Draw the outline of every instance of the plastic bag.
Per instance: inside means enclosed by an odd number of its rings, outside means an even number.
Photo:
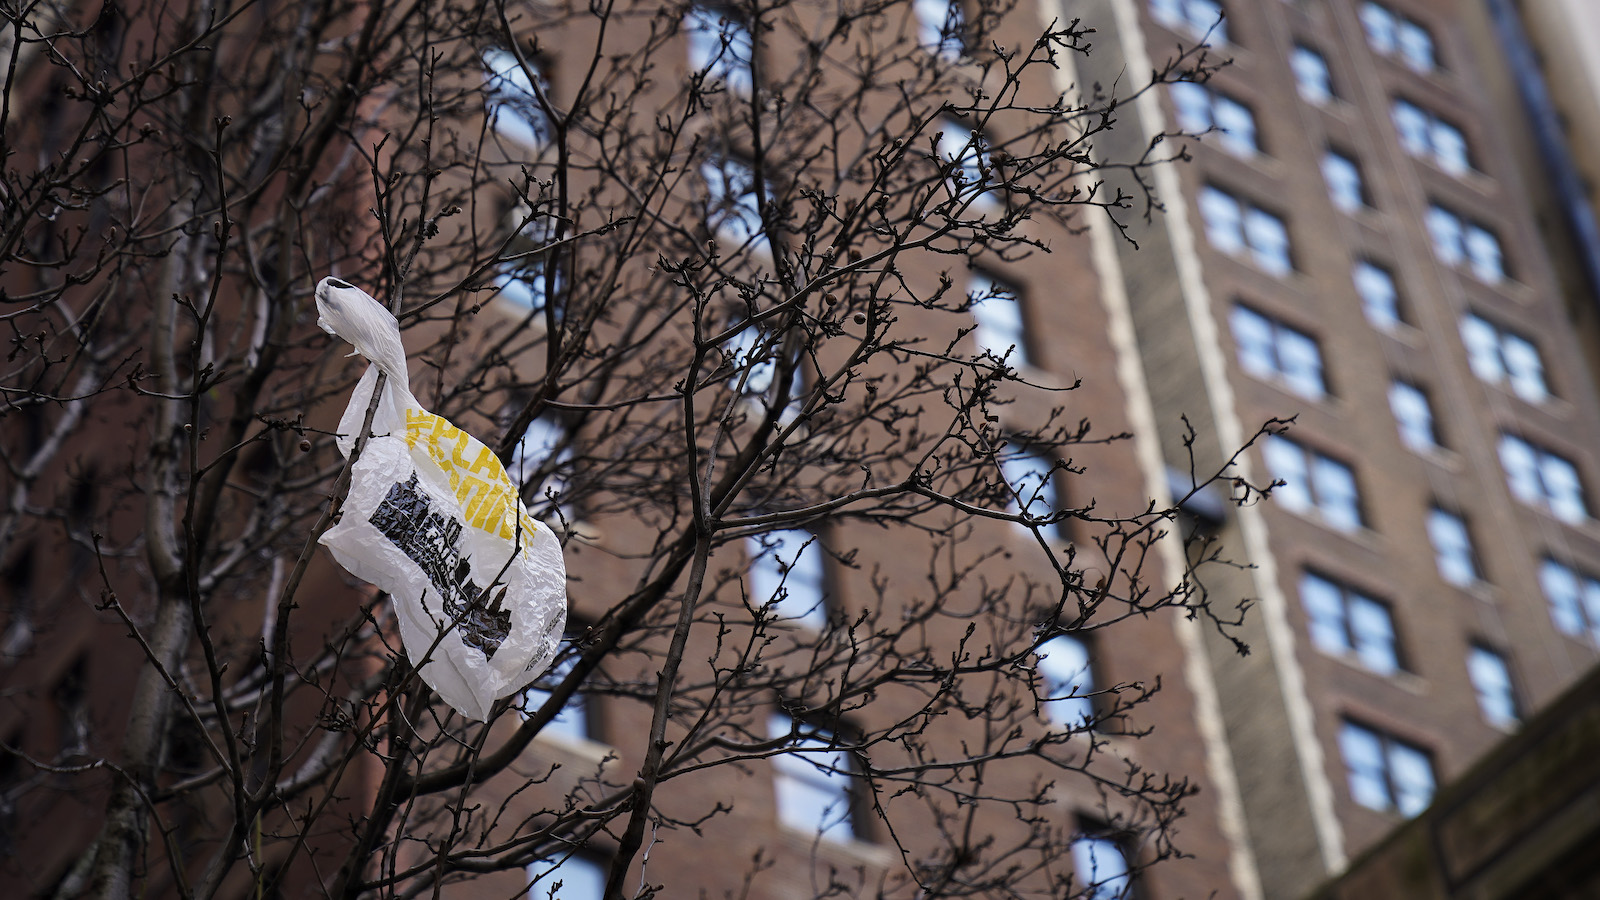
[[[325,277],[315,290],[321,328],[350,342],[370,363],[340,420],[338,447],[348,457],[363,425],[380,370],[387,375],[368,439],[355,465],[342,519],[320,538],[343,568],[392,595],[406,654],[421,667],[421,677],[466,718],[485,721],[495,700],[520,691],[548,667],[557,652],[566,621],[566,582],[561,546],[550,528],[529,516],[502,464],[490,449],[443,418],[422,408],[410,391],[398,322],[388,310],[362,290],[337,279]]]

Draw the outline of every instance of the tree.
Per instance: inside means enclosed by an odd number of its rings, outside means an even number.
[[[1148,215],[1152,197],[1105,187],[1107,173],[1140,174],[1182,153],[1160,142],[1136,160],[1096,159],[1092,146],[1125,101],[1164,82],[1206,77],[1204,50],[1184,53],[1121,100],[1061,80],[1091,35],[1078,21],[1035,26],[1033,8],[886,3],[743,2],[726,6],[206,3],[89,8],[36,2],[7,8],[1,314],[11,341],[2,381],[6,494],[0,554],[14,588],[4,645],[18,685],[39,685],[87,642],[87,668],[54,695],[73,725],[54,746],[30,728],[5,735],[12,824],[78,803],[94,811],[64,870],[10,875],[53,897],[302,893],[412,897],[495,871],[545,897],[573,853],[597,853],[609,896],[677,895],[648,861],[654,843],[727,827],[738,810],[677,785],[772,776],[815,824],[817,855],[859,825],[895,852],[876,865],[814,867],[814,894],[1103,896],[1126,878],[1103,869],[1102,885],[1060,860],[1110,839],[1138,841],[1135,869],[1178,854],[1171,833],[1193,784],[1106,754],[1101,736],[1153,696],[1153,681],[1089,688],[1069,659],[1078,639],[1166,609],[1225,625],[1196,579],[1219,551],[1194,544],[1188,579],[1167,585],[1149,569],[1179,510],[1058,502],[1089,479],[1072,459],[1124,436],[1094,431],[1059,389],[1030,383],[1016,345],[990,339],[982,310],[1005,310],[1004,287],[967,292],[968,267],[1042,254],[1098,216]],[[419,398],[497,448],[535,511],[565,534],[578,629],[554,670],[483,725],[463,720],[428,691],[398,641],[388,601],[339,576],[315,543],[338,514],[349,468],[333,451],[332,424],[360,366],[313,328],[312,285],[327,273],[363,286],[402,316]],[[583,773],[541,762],[535,739],[585,696],[635,727]],[[1097,831],[1057,814],[1056,783],[1100,799]],[[851,607],[809,604],[820,563],[854,585]],[[926,559],[916,587],[891,577],[877,543]],[[1005,549],[1018,525],[1032,536],[1025,566]],[[37,687],[15,693],[14,711],[50,700]],[[748,888],[773,862],[737,860]],[[1194,477],[1197,493],[1229,471]]]

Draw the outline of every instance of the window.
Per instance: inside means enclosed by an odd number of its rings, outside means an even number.
[[[754,172],[748,163],[734,157],[720,157],[702,162],[701,173],[708,191],[707,224],[719,240],[738,248],[747,246],[762,252],[768,251],[768,240],[763,228]]]
[[[725,360],[732,370],[728,383],[730,388],[749,396],[763,396],[772,388],[776,373],[776,363],[770,347],[765,346],[766,337],[759,327],[747,323],[727,340],[724,350]]]
[[[1345,761],[1352,799],[1363,806],[1383,812],[1395,812],[1410,818],[1426,809],[1434,793],[1435,782],[1431,761],[1425,752],[1405,742],[1346,720],[1341,727],[1338,744]]]
[[[1468,652],[1467,665],[1469,677],[1475,691],[1483,717],[1492,725],[1499,728],[1508,729],[1516,725],[1520,718],[1513,685],[1507,661],[1502,655],[1481,645],[1473,645]]]
[[[595,737],[588,703],[584,694],[580,691],[574,693],[553,719],[541,730],[540,735],[558,735],[575,739],[591,739]],[[554,688],[572,672],[580,654],[576,645],[576,636],[580,629],[569,628],[563,639],[563,646],[554,664],[535,684]],[[549,700],[552,691],[533,685],[523,692],[519,709],[523,719],[533,715]]]
[[[508,473],[522,489],[522,496],[529,499],[529,505],[536,514],[542,512],[543,518],[555,519],[559,510],[560,517],[571,521],[572,515],[563,500],[568,488],[568,474],[572,460],[572,450],[567,429],[559,420],[547,415],[535,419],[529,424],[514,450]],[[549,502],[549,509],[541,509],[542,502]],[[535,481],[541,471],[545,473],[542,479]]]
[[[1011,451],[1000,458],[1000,466],[1011,495],[1008,505],[1009,511],[1037,518],[1048,518],[1056,513],[1056,486],[1051,483],[1054,470],[1052,461],[1039,453],[1023,449]],[[1040,524],[1039,531],[1049,540],[1063,540],[1059,524]]]
[[[776,799],[780,821],[788,827],[808,833],[816,833],[829,840],[845,842],[855,839],[853,804],[855,769],[849,754],[837,748],[838,742],[832,732],[781,713],[773,713],[769,721],[770,736],[775,739],[787,739],[787,750],[773,757]]]
[[[955,61],[965,53],[965,16],[960,0],[913,0],[913,9],[918,23],[918,41],[922,47],[948,61]]]
[[[509,248],[510,255],[515,257],[504,262],[500,273],[495,279],[499,297],[514,305],[522,314],[542,312],[547,304],[547,288],[546,267],[549,260],[548,252],[540,252],[555,236],[549,217],[527,217],[528,207],[522,206],[513,213],[515,223],[521,226]]]
[[[1214,128],[1218,131],[1218,141],[1224,148],[1237,155],[1248,158],[1260,151],[1254,117],[1248,107],[1204,85],[1191,82],[1176,82],[1169,87],[1177,115],[1178,124],[1183,131],[1194,134],[1203,134]]]
[[[1439,446],[1430,402],[1425,392],[1415,386],[1405,382],[1393,381],[1388,389],[1389,402],[1403,443],[1413,451],[1422,452],[1433,450]]]
[[[1285,508],[1301,513],[1309,513],[1314,510],[1329,527],[1348,532],[1357,531],[1362,525],[1356,482],[1352,470],[1344,464],[1305,448],[1283,436],[1273,435],[1267,438],[1263,448],[1263,456],[1274,479],[1285,482],[1272,493]]]
[[[1572,569],[1546,557],[1542,562],[1539,575],[1541,586],[1548,602],[1552,619],[1559,630],[1574,637],[1600,644],[1600,581],[1587,575],[1581,575]]]
[[[1465,137],[1459,129],[1409,101],[1397,99],[1393,102],[1391,113],[1403,149],[1412,156],[1430,160],[1445,172],[1458,176],[1468,172],[1471,168]]]
[[[1426,216],[1426,223],[1437,255],[1442,263],[1454,267],[1467,265],[1474,276],[1487,283],[1496,284],[1507,278],[1501,247],[1497,237],[1483,226],[1464,220],[1456,214],[1435,204],[1431,205]]]
[[[1318,52],[1303,45],[1296,45],[1291,54],[1290,62],[1300,96],[1308,102],[1317,105],[1325,105],[1335,97],[1332,87],[1330,72],[1325,58]]]
[[[1369,1],[1362,4],[1359,14],[1369,44],[1375,52],[1387,56],[1398,56],[1413,70],[1424,73],[1437,69],[1438,65],[1432,38],[1428,31],[1414,20],[1394,12],[1381,4]]]
[[[1311,641],[1319,650],[1337,656],[1353,654],[1362,665],[1373,672],[1384,675],[1392,674],[1401,668],[1391,613],[1385,604],[1317,575],[1307,572],[1302,574],[1300,586],[1301,599],[1307,614]]]
[[[703,73],[708,82],[719,82],[733,93],[748,95],[753,85],[753,37],[749,27],[730,10],[695,4],[686,14],[684,28],[688,41],[689,65],[693,71]]]
[[[1224,191],[1209,185],[1201,189],[1197,202],[1209,241],[1221,251],[1230,255],[1247,255],[1263,270],[1278,276],[1287,275],[1292,269],[1287,229],[1280,218],[1241,201]]]
[[[964,202],[970,200],[979,206],[996,203],[998,197],[992,189],[977,190],[978,186],[985,180],[985,169],[989,169],[989,152],[987,142],[981,134],[953,119],[942,119],[938,125],[937,150],[940,166],[950,168],[950,174],[946,182],[952,197]]]
[[[1536,347],[1527,339],[1502,329],[1475,314],[1468,314],[1462,319],[1459,330],[1468,354],[1470,367],[1476,376],[1490,384],[1508,384],[1516,395],[1529,402],[1537,403],[1547,398],[1549,393],[1544,377],[1541,357]]]
[[[1040,677],[1041,709],[1050,723],[1069,728],[1085,727],[1094,721],[1094,702],[1092,696],[1095,689],[1088,649],[1083,640],[1067,635],[1060,635],[1043,642],[1038,649],[1038,672]]]
[[[747,538],[747,549],[750,559],[749,580],[750,600],[757,605],[770,605],[771,612],[781,620],[791,621],[819,631],[826,625],[825,595],[826,591],[825,552],[814,533],[803,529],[785,529]]]
[[[1320,352],[1316,341],[1307,335],[1243,306],[1235,306],[1229,317],[1241,368],[1253,376],[1281,383],[1298,394],[1313,399],[1323,397],[1325,390]]]
[[[1511,493],[1520,501],[1546,509],[1558,519],[1573,524],[1582,523],[1588,516],[1579,474],[1573,463],[1555,453],[1509,434],[1501,434],[1498,446],[1499,456],[1506,472]]]
[[[1130,868],[1127,855],[1120,842],[1111,836],[1088,834],[1075,840],[1072,845],[1072,855],[1079,882],[1090,890],[1081,895],[1085,900],[1125,900],[1132,896]]]
[[[1447,582],[1460,586],[1469,586],[1480,580],[1475,560],[1475,553],[1465,521],[1459,516],[1436,507],[1430,509],[1426,523],[1426,529],[1436,554],[1436,564],[1441,575]]]
[[[1354,213],[1368,206],[1359,169],[1355,161],[1337,151],[1327,150],[1323,156],[1321,169],[1329,190],[1330,197],[1336,207],[1347,213]]]
[[[1353,280],[1367,319],[1375,326],[1388,330],[1400,323],[1398,290],[1392,274],[1387,270],[1369,261],[1357,261],[1353,269]]]
[[[1150,0],[1150,13],[1155,21],[1171,29],[1186,31],[1197,39],[1209,37],[1214,43],[1222,44],[1228,41],[1221,3],[1216,0]]]
[[[558,861],[540,860],[528,865],[527,875],[531,883],[527,894],[528,900],[602,900],[607,872],[601,862],[586,855],[574,854]]]
[[[1025,330],[1020,295],[1015,289],[980,271],[974,270],[969,277],[968,294],[975,323],[974,338],[980,352],[986,352],[998,359],[1006,359],[1015,366],[1026,366],[1029,362],[1024,340]]]
[[[543,87],[543,79],[531,59],[526,70],[519,62],[515,54],[502,48],[490,48],[483,52],[486,94],[485,105],[491,128],[499,135],[529,146],[541,146],[547,143],[551,135],[550,123],[538,100],[528,69],[532,69]]]

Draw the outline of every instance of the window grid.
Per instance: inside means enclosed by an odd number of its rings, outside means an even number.
[[[1395,99],[1390,112],[1403,149],[1410,155],[1431,161],[1442,170],[1452,175],[1460,176],[1470,171],[1471,166],[1467,142],[1461,130],[1420,107],[1404,99]]]
[[[1025,346],[1025,324],[1020,293],[1013,287],[983,272],[975,270],[968,277],[968,293],[971,311],[975,324],[973,336],[980,352],[986,352],[998,359],[1005,359],[1016,367],[1030,365]]]
[[[853,805],[855,766],[849,754],[837,748],[838,743],[831,731],[793,718],[783,713],[773,713],[769,720],[769,734],[774,740],[789,739],[787,751],[773,757],[776,802],[780,821],[787,827],[838,842],[848,842],[856,839]]]
[[[1401,669],[1397,640],[1391,613],[1386,605],[1365,595],[1310,572],[1303,572],[1300,585],[1301,598],[1308,618],[1308,628],[1312,642],[1320,651],[1336,656],[1354,656],[1364,667],[1377,674],[1390,675]]]
[[[1575,465],[1564,457],[1516,436],[1502,433],[1498,446],[1498,453],[1506,473],[1511,493],[1520,501],[1548,511],[1559,520],[1572,524],[1582,524],[1588,517],[1581,481]]]
[[[750,28],[729,9],[696,4],[686,14],[683,27],[687,37],[689,66],[694,72],[704,72],[708,82],[722,84],[729,92],[748,96],[753,86],[752,66],[754,41]]]
[[[1360,260],[1353,267],[1353,281],[1363,306],[1363,310],[1370,323],[1385,330],[1391,330],[1402,321],[1399,308],[1399,293],[1392,274],[1385,268],[1366,260]]]
[[[1477,697],[1482,715],[1489,724],[1502,729],[1512,728],[1519,722],[1520,716],[1515,691],[1508,664],[1504,656],[1482,645],[1473,645],[1469,650],[1467,661],[1469,678]]]
[[[1315,105],[1326,105],[1336,97],[1332,87],[1331,74],[1325,58],[1318,52],[1304,45],[1296,45],[1291,54],[1290,62],[1300,96],[1306,101]]]
[[[1547,558],[1542,561],[1539,576],[1541,587],[1546,597],[1553,623],[1565,634],[1600,645],[1600,580],[1586,574],[1581,574],[1569,567]]]
[[[1230,324],[1235,340],[1239,362],[1242,369],[1253,376],[1281,383],[1296,393],[1311,399],[1320,399],[1326,392],[1321,355],[1317,342],[1309,336],[1241,305],[1236,305],[1230,315]]]
[[[1443,263],[1454,268],[1465,266],[1479,280],[1489,284],[1499,284],[1507,278],[1502,248],[1497,237],[1484,226],[1466,220],[1457,214],[1434,203],[1426,213],[1426,223],[1436,254]]]
[[[1420,73],[1432,72],[1439,68],[1433,40],[1427,29],[1409,17],[1396,13],[1379,3],[1368,0],[1360,7],[1359,16],[1369,44],[1374,51],[1384,56],[1399,56],[1409,68]]]
[[[1247,203],[1216,187],[1208,185],[1199,191],[1198,205],[1209,241],[1220,251],[1233,256],[1247,256],[1264,271],[1280,277],[1290,274],[1292,266],[1288,233],[1283,219]]]
[[[1533,343],[1525,338],[1500,328],[1477,315],[1470,313],[1463,317],[1459,327],[1473,373],[1484,382],[1498,385],[1507,384],[1517,396],[1531,403],[1541,402],[1549,396],[1541,356]]]
[[[783,529],[748,538],[746,548],[750,558],[749,578],[750,600],[757,605],[767,605],[780,620],[792,622],[814,630],[821,630],[827,623],[826,594],[826,554],[814,533],[804,529]]]
[[[1362,524],[1357,486],[1352,470],[1346,465],[1302,446],[1280,435],[1270,435],[1263,444],[1263,456],[1274,479],[1284,482],[1272,492],[1274,498],[1287,509],[1303,514],[1315,511],[1324,523],[1337,530],[1351,532],[1359,530]]]
[[[1249,158],[1260,151],[1254,116],[1248,107],[1233,99],[1204,85],[1191,82],[1176,82],[1169,87],[1177,116],[1178,124],[1183,131],[1194,134],[1205,134],[1215,127],[1218,144],[1238,156]]]
[[[1042,643],[1037,650],[1037,670],[1040,676],[1041,710],[1051,723],[1068,728],[1086,727],[1094,721],[1094,701],[1092,695],[1095,689],[1090,654],[1087,646],[1081,639],[1068,635],[1059,635]]]
[[[1442,577],[1449,583],[1465,587],[1471,586],[1480,580],[1470,533],[1464,520],[1456,514],[1435,507],[1430,509],[1426,523],[1426,530],[1435,551],[1437,567]]]
[[[1397,813],[1408,818],[1422,812],[1430,804],[1435,788],[1435,779],[1430,758],[1426,752],[1401,740],[1346,720],[1341,726],[1339,745],[1347,767],[1348,784],[1353,801],[1377,811]]]
[[[1321,170],[1328,187],[1330,198],[1336,207],[1347,213],[1355,213],[1369,206],[1367,201],[1359,167],[1355,161],[1335,150],[1327,150],[1322,159]]]
[[[1197,39],[1206,38],[1217,44],[1225,44],[1228,40],[1227,32],[1222,15],[1223,7],[1219,0],[1150,0],[1150,11],[1153,19],[1167,28],[1187,32]]]
[[[1402,442],[1410,449],[1417,452],[1427,452],[1438,448],[1439,444],[1430,402],[1426,393],[1416,386],[1400,381],[1393,381],[1390,386],[1388,397]]]

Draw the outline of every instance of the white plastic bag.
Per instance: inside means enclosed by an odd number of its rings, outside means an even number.
[[[481,442],[421,406],[410,392],[398,322],[388,310],[363,291],[336,278],[324,278],[315,291],[322,329],[349,341],[372,363],[360,380],[340,421],[338,447],[348,457],[363,425],[380,369],[387,377],[368,439],[355,466],[341,521],[320,538],[343,567],[392,595],[406,652],[415,664],[422,660],[421,677],[467,718],[486,721],[493,701],[520,691],[549,666],[557,651],[566,620],[565,572],[560,544],[550,529],[530,516],[497,456]]]

